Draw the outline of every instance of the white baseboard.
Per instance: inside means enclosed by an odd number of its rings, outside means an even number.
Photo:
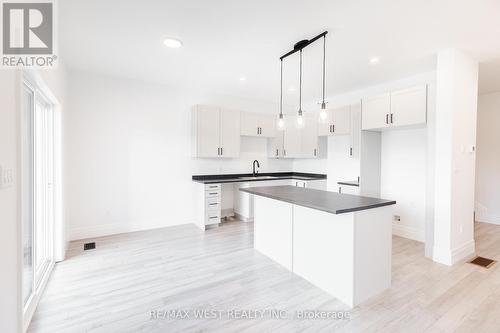
[[[89,227],[72,228],[68,230],[69,241],[100,237],[105,236],[124,233],[156,229],[161,228],[190,223],[190,222],[167,225],[163,225],[156,222],[151,221],[151,223],[138,223],[134,224],[120,223],[97,225],[87,226]]]
[[[433,260],[440,263],[450,266],[455,264],[466,260],[473,257],[475,254],[475,240],[470,240],[464,244],[453,249],[441,248],[435,245],[433,249]]]
[[[392,226],[392,231],[393,235],[399,236],[401,237],[410,239],[421,242],[425,242],[425,231],[421,229],[409,226],[406,226],[401,224],[397,224],[393,223]]]
[[[476,214],[475,218],[477,222],[487,223],[491,224],[500,225],[500,216],[495,215],[491,214],[476,212]]]

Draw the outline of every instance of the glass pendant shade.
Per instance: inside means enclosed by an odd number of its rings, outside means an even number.
[[[282,131],[285,129],[285,123],[283,118],[283,114],[280,114],[277,121],[277,130]]]
[[[297,128],[301,129],[304,128],[305,124],[305,121],[302,110],[299,110],[298,115],[296,120],[296,124]]]

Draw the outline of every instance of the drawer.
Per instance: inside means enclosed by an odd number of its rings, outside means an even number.
[[[219,189],[213,189],[205,191],[205,197],[208,198],[220,198],[221,194],[221,190]]]
[[[206,217],[205,224],[206,225],[216,224],[220,223],[221,216],[220,211],[216,211],[218,212],[208,212]]]
[[[210,198],[206,198],[206,209],[209,210],[219,210],[221,207],[221,202],[220,197],[208,197]]]
[[[208,191],[217,190],[221,190],[221,184],[206,184],[205,186],[205,190]]]

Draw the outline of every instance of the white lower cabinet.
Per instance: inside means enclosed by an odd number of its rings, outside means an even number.
[[[194,183],[194,193],[195,223],[200,229],[204,230],[207,226],[219,224],[221,219],[221,193],[222,189],[221,184],[208,184]]]
[[[356,195],[360,195],[360,190],[358,186],[343,185],[339,185],[339,193]]]

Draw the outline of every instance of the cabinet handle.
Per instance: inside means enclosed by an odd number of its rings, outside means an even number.
[[[317,150],[315,147],[314,152],[314,156],[317,156]]]
[[[220,151],[221,149],[221,154],[220,154],[222,157],[223,153],[223,148],[221,146]]]
[[[216,216],[210,216],[209,219],[215,219],[218,217]]]
[[[353,154],[353,149],[351,146],[350,151],[350,156],[354,155]]]
[[[388,119],[389,115],[387,113],[386,116],[386,124],[390,123],[389,122]]]
[[[216,186],[209,186],[209,188],[218,188],[218,185],[214,185]]]
[[[298,182],[296,182],[296,187],[298,187]]]
[[[332,133],[336,132],[335,131],[335,126],[333,123],[332,128]]]
[[[209,192],[209,195],[214,195],[218,194],[218,192]]]
[[[331,134],[332,130],[332,125],[329,125],[329,131]]]
[[[210,203],[209,206],[219,205],[217,203]]]
[[[303,185],[304,189],[306,187],[306,183],[304,181]]]
[[[218,151],[217,155],[220,156],[220,148],[218,148],[217,153]]]
[[[279,156],[279,149],[276,149],[276,156]]]
[[[390,116],[390,122],[392,125],[393,121],[393,113],[391,113]]]
[[[339,187],[339,193],[341,193],[341,187]]]

